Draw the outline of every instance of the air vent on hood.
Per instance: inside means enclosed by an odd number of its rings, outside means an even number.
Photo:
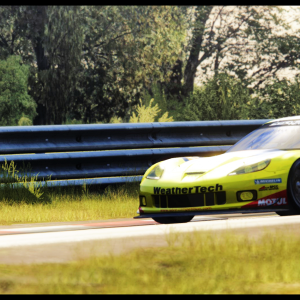
[[[201,175],[205,173],[206,172],[187,172],[184,174],[189,175]]]

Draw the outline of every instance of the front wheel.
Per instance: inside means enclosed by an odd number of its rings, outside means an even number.
[[[153,220],[159,223],[163,224],[180,223],[184,223],[188,222],[192,220],[194,216],[184,216],[180,217],[152,217]]]
[[[288,179],[287,190],[287,194],[289,206],[289,211],[276,212],[277,214],[281,216],[296,215],[300,214],[300,159],[298,159],[293,165],[289,173]]]
[[[275,213],[278,214],[280,216],[287,216],[300,214],[296,211],[291,209],[287,210],[289,211],[279,211]]]

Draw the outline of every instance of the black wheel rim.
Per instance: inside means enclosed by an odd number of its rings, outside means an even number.
[[[294,201],[297,206],[300,207],[300,165],[295,171],[292,177],[291,184],[291,190],[293,198]]]

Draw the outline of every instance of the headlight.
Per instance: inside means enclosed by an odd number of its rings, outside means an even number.
[[[154,180],[160,179],[164,171],[164,170],[162,166],[162,164],[158,164],[147,176],[146,178],[149,179],[156,179]]]
[[[250,173],[263,170],[264,169],[270,164],[271,160],[272,159],[268,159],[254,164],[249,165],[245,165],[241,167],[240,167],[232,172],[227,175],[236,175]]]

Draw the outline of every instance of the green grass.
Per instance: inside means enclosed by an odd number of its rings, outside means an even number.
[[[39,186],[36,181],[36,177],[25,176],[26,170],[30,170],[30,166],[23,166],[19,171],[13,161],[9,165],[6,160],[0,169],[0,225],[8,225],[20,223],[60,222],[104,219],[125,218],[131,218],[136,215],[139,204],[138,196],[139,186],[139,182],[131,182],[121,185],[110,185],[104,189],[100,186],[96,187],[90,187],[86,186],[78,187],[73,186],[65,187],[56,187],[52,188]],[[20,186],[17,188],[13,187],[16,182]]]
[[[247,235],[230,232],[225,232],[218,234],[210,232],[195,233],[183,236],[174,232],[167,237],[169,247],[153,248],[141,248],[126,254],[95,257],[69,263],[20,265],[0,265],[0,294],[7,294],[25,293],[34,294],[153,294],[271,294],[300,293],[300,237],[295,233],[284,230],[267,232],[258,238],[251,238]]]
[[[61,222],[121,218],[131,218],[135,216],[139,205],[138,194],[139,184],[128,183],[122,186],[110,186],[103,191],[89,193],[80,189],[76,189],[72,188],[55,191],[47,191],[47,201],[29,201],[25,198],[21,198],[17,200],[8,198],[0,200],[0,225],[8,225],[20,223]]]

